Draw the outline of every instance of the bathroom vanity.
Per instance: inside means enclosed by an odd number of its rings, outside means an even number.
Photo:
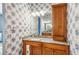
[[[29,52],[30,55],[69,55],[69,45],[67,43],[63,42],[55,41],[51,38],[34,38],[36,37],[32,38],[34,37],[30,37],[28,38],[23,40],[23,53],[21,54],[25,55],[29,53],[27,52]],[[29,51],[28,51],[27,50],[27,45],[29,45],[29,49],[28,47]]]
[[[53,16],[52,14],[52,19],[48,19],[47,22],[49,22],[49,23],[44,23],[45,22],[46,22],[47,17],[48,18],[51,18],[46,16],[44,17],[46,18],[40,21],[42,21],[44,24],[46,26],[41,28],[43,28],[43,29],[40,30],[44,30],[44,28],[45,28],[45,31],[43,31],[41,36],[43,37],[32,37],[24,38],[23,41],[23,50],[22,54],[24,55],[28,53],[29,52],[30,55],[69,55],[70,51],[69,50],[69,46],[67,42],[67,16],[66,18],[67,14],[67,4],[65,3],[63,3],[61,4],[52,5],[52,9],[53,13],[52,11]],[[27,44],[29,47],[29,48],[27,48]],[[26,50],[28,49],[29,51]],[[48,14],[44,14],[46,15]]]

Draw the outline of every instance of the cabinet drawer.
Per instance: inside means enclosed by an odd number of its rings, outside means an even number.
[[[53,54],[56,55],[67,55],[67,52],[63,50],[59,50],[53,49]]]
[[[41,43],[39,42],[32,41],[28,41],[27,40],[26,45],[38,46],[41,46]]]

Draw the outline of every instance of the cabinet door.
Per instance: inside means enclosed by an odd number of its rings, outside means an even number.
[[[42,54],[41,47],[37,46],[31,46],[31,50],[30,54],[33,55],[41,55]]]
[[[69,46],[65,45],[55,44],[51,43],[53,44],[47,43],[43,43],[43,55],[68,55],[69,53]]]
[[[66,18],[66,14],[67,8],[66,4],[56,4],[58,5],[53,5],[52,8],[54,17],[53,15],[54,19],[53,20],[53,33],[54,39],[62,41],[64,41],[66,36],[66,30],[67,32],[66,25],[66,20],[67,22]],[[57,37],[57,38],[56,39],[56,37]]]
[[[46,43],[43,43],[42,49],[43,55],[53,55],[53,50],[51,45]]]
[[[43,55],[53,55],[53,49],[47,47],[43,47]]]
[[[41,47],[42,49],[41,44],[41,42],[31,41],[25,41],[25,45],[23,46],[29,45],[30,47],[30,55],[41,55],[42,54],[41,49],[42,51]],[[26,50],[28,48],[24,47],[25,49],[23,50]],[[27,54],[26,52],[25,54]],[[25,52],[26,51],[24,51],[24,52]]]
[[[28,44],[31,46],[30,49],[30,54],[33,55],[41,55],[42,54],[41,49],[42,51],[41,47],[42,49],[41,44],[40,42],[29,41],[25,43]]]

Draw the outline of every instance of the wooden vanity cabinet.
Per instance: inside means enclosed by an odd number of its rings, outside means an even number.
[[[26,55],[26,48],[27,50],[26,46],[29,45],[30,47],[30,55],[41,55],[42,54],[41,51],[41,44],[42,43],[33,41],[23,40],[23,50],[22,54],[25,55]]]
[[[30,52],[31,50],[30,55],[41,55],[42,54],[41,49],[41,43],[39,42],[34,42],[34,41],[32,42],[36,45],[31,44],[31,47]]]
[[[52,43],[39,42],[33,41],[23,40],[23,50],[22,54],[25,55],[26,55],[26,48],[27,50],[26,45],[30,45],[30,55],[68,55],[69,53],[69,45],[65,45]]]
[[[69,53],[69,49],[68,45],[62,45],[51,43],[53,44],[49,43],[44,43],[43,46],[43,55],[68,55]]]
[[[53,32],[53,39],[59,41],[66,42],[67,32],[67,4],[66,3],[62,3],[60,4],[52,5],[52,14],[53,18],[52,16],[53,26],[53,30],[52,28]]]

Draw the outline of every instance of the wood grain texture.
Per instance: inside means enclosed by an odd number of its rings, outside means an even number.
[[[31,46],[31,53],[29,54],[34,55],[42,55],[42,52],[40,51],[42,51],[41,47],[37,46]]]
[[[69,55],[69,51],[70,53],[69,49],[69,45],[58,44],[56,43],[51,43],[39,42],[33,41],[23,40],[23,55],[27,54],[26,53],[26,48],[27,50],[26,45],[30,45],[30,55]]]
[[[43,54],[47,53],[46,54],[48,53],[49,56],[49,52],[51,56],[51,54],[54,55],[69,55],[69,46],[67,45],[63,45],[51,43],[43,43],[43,49],[44,47],[43,52],[46,52]],[[47,48],[48,50],[49,51],[46,50]]]
[[[62,41],[66,41],[67,33],[67,4],[63,3],[62,4],[52,5],[52,9],[53,13],[52,11],[53,15],[54,19],[53,20],[53,24],[54,22],[53,27],[53,36],[54,40]]]

